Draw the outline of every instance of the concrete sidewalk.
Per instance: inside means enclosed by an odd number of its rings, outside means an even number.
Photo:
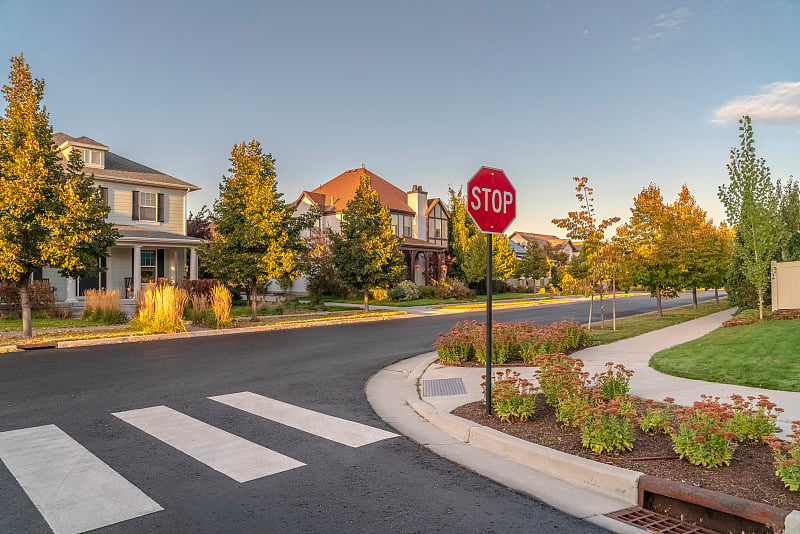
[[[390,365],[371,378],[366,387],[367,397],[377,414],[400,432],[436,453],[513,489],[528,494],[570,514],[618,533],[645,532],[608,518],[604,514],[635,505],[637,500],[631,496],[641,474],[595,462],[585,464],[582,459],[520,440],[450,414],[455,407],[482,399],[481,377],[486,370],[479,367],[455,367],[439,365],[434,351]],[[631,394],[660,401],[665,397],[674,397],[678,404],[689,405],[703,394],[719,396],[726,401],[733,393],[744,396],[764,394],[785,410],[779,417],[778,425],[784,432],[790,428],[790,422],[800,420],[800,393],[770,390],[686,379],[663,374],[648,367],[649,358],[658,351],[700,337],[717,328],[733,314],[731,309],[636,337],[601,346],[588,348],[572,355],[585,361],[585,369],[591,374],[605,370],[605,362],[621,363],[635,372],[631,382]],[[462,381],[465,394],[424,394],[425,389],[442,382],[426,382],[451,378],[449,386]],[[534,368],[512,367],[526,377],[533,377]],[[791,515],[792,521],[800,521],[800,511]],[[502,371],[508,367],[494,366],[493,370]]]

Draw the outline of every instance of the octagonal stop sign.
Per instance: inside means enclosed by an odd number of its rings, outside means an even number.
[[[467,184],[467,210],[479,228],[483,233],[502,234],[516,217],[516,194],[514,189],[503,170],[486,167],[481,167]]]

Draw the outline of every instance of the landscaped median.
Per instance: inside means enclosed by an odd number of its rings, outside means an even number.
[[[0,352],[7,352],[19,350],[16,344],[48,344],[58,348],[171,339],[175,339],[244,333],[295,328],[308,326],[365,322],[383,320],[406,315],[404,311],[382,310],[367,312],[349,309],[345,311],[319,312],[315,314],[285,315],[262,317],[255,323],[249,321],[236,321],[234,328],[224,329],[213,329],[189,327],[188,331],[168,334],[147,334],[136,331],[128,326],[110,327],[103,329],[83,328],[65,328],[43,332],[32,339],[25,340],[16,332],[0,333]]]

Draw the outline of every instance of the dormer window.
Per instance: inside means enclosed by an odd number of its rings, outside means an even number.
[[[103,156],[103,151],[97,150],[85,149],[81,149],[83,159],[85,166],[91,167],[102,168],[104,167]]]

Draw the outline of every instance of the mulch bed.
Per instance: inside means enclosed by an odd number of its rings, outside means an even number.
[[[547,405],[542,394],[537,394],[536,415],[531,420],[519,423],[503,423],[495,416],[486,416],[483,402],[474,402],[455,409],[453,414],[522,439],[578,456],[703,488],[717,491],[789,510],[800,510],[800,492],[790,492],[775,474],[771,449],[768,445],[738,444],[730,466],[710,469],[692,465],[688,461],[679,459],[673,450],[671,438],[664,434],[646,434],[636,427],[633,451],[616,456],[603,454],[596,454],[582,447],[579,429],[563,426],[556,422],[554,409]]]

